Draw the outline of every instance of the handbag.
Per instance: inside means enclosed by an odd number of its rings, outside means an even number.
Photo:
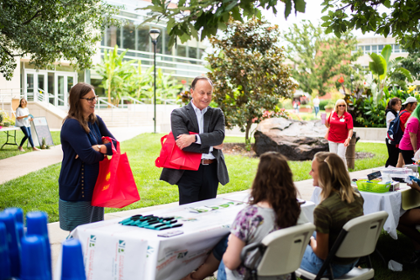
[[[166,135],[161,138],[161,144],[162,146],[159,157],[155,161],[155,166],[174,169],[189,170],[198,171],[200,163],[202,154],[200,153],[187,152],[182,150],[176,145],[174,137],[171,131],[170,133]],[[194,132],[188,132],[192,135],[192,134],[198,134]]]
[[[128,160],[126,153],[121,154],[120,149],[120,143],[109,137],[103,137],[112,143],[112,148],[113,154],[111,159],[105,156],[104,160],[99,163],[99,174],[94,189],[91,205],[93,206],[113,208],[121,208],[140,200],[140,197],[138,191]],[[113,140],[117,143],[115,148]]]

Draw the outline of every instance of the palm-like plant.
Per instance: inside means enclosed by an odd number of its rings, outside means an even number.
[[[117,99],[121,99],[121,96],[127,93],[125,89],[124,83],[129,80],[136,71],[132,65],[137,60],[133,60],[125,61],[123,60],[127,50],[118,55],[118,47],[119,46],[115,45],[114,50],[107,52],[107,50],[104,51],[104,57],[101,64],[96,65],[95,69],[98,74],[103,78],[101,86],[102,87],[107,90],[108,103],[111,103],[111,96],[117,97]]]
[[[373,75],[374,75],[374,79],[371,84],[371,91],[374,98],[373,98],[375,105],[379,103],[378,102],[382,97],[384,92],[388,92],[388,87],[397,85],[404,88],[407,86],[405,80],[400,80],[396,74],[401,74],[410,82],[414,82],[410,72],[406,69],[399,66],[399,62],[404,58],[398,57],[390,61],[390,57],[392,52],[392,48],[390,45],[386,45],[382,51],[380,55],[373,53],[369,54],[372,60],[369,64],[369,68]]]

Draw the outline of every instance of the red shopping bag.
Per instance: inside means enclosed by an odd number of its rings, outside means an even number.
[[[197,171],[199,167],[201,159],[202,153],[197,153],[187,152],[182,150],[176,145],[174,137],[171,131],[169,134],[162,137],[161,142],[162,148],[159,157],[155,161],[155,166],[158,167],[187,170],[192,170]],[[193,132],[188,132],[191,134],[198,134]]]
[[[106,157],[99,164],[99,172],[97,181],[95,185],[91,205],[95,206],[113,208],[121,208],[140,200],[140,198],[128,160],[126,153],[122,154],[120,152],[120,143],[117,141],[116,150],[113,144],[112,146],[113,154],[111,160]],[[113,138],[104,137],[112,143]]]

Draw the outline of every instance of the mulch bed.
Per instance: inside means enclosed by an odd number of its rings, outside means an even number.
[[[251,151],[247,151],[245,147],[245,143],[224,143],[223,148],[223,153],[226,155],[240,155],[252,158],[256,158],[257,156],[253,149],[251,147]],[[363,152],[356,152],[356,159],[371,158],[375,156],[373,153]]]

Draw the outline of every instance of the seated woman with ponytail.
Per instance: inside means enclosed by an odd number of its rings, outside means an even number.
[[[343,161],[337,154],[326,152],[317,152],[312,163],[312,168],[309,174],[313,177],[313,185],[318,186],[322,189],[321,196],[321,203],[314,209],[314,223],[316,227],[316,237],[312,236],[310,242],[306,250],[300,267],[305,270],[314,274],[318,273],[327,257],[330,250],[337,238],[342,228],[349,220],[363,215],[363,198],[351,186],[351,180]],[[350,271],[357,263],[357,259],[334,258],[332,266],[334,278],[340,277]]]

